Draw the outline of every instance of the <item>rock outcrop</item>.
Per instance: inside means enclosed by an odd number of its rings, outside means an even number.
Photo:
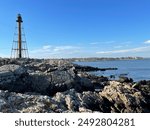
[[[124,113],[128,112],[134,112],[138,113],[145,112],[150,112],[150,81],[142,81],[135,83],[132,79],[126,78],[121,78],[117,81],[109,81],[107,77],[90,75],[90,74],[83,71],[82,72],[83,66],[80,70],[76,68],[76,65],[65,60],[52,60],[26,59],[16,60],[4,59],[0,59],[0,112],[26,112],[24,113],[39,112],[43,113],[46,112],[56,112],[60,113],[65,112],[108,112],[106,113],[115,112],[120,112]]]
[[[28,79],[28,74],[25,68],[22,67],[18,65],[11,64],[9,65],[5,65],[0,67],[0,89],[5,90],[13,91],[18,92],[23,92],[29,89],[28,86],[29,86]]]
[[[0,89],[2,90],[6,90],[14,92],[35,92],[43,94],[50,95],[54,94],[57,92],[62,92],[73,88],[78,91],[90,90],[94,90],[91,82],[88,78],[84,77],[79,77],[76,73],[75,66],[74,68],[73,64],[69,63],[66,61],[48,61],[44,61],[40,61],[26,62],[26,64],[21,61],[17,61],[17,63],[15,64],[10,64],[4,65],[0,67]]]
[[[111,81],[109,86],[106,86],[102,92],[100,92],[100,95],[105,98],[109,100],[109,101],[114,105],[109,107],[111,107],[111,111],[109,112],[123,112],[121,113],[130,112],[148,112],[150,110],[149,106],[147,106],[148,104],[146,96],[140,91],[134,88],[132,84],[120,83],[121,82]]]

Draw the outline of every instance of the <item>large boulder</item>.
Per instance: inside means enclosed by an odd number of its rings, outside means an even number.
[[[140,81],[134,84],[132,87],[137,89],[142,92],[145,96],[150,96],[150,81],[148,81],[142,80],[144,81]]]
[[[69,89],[69,86],[71,89],[72,86],[71,85],[72,81],[73,83],[76,76],[75,73],[71,70],[57,70],[50,73],[50,75],[52,80],[50,81],[54,84],[61,84],[65,83]]]
[[[84,91],[93,91],[94,89],[93,85],[89,79],[85,77],[79,77],[75,72],[75,68],[70,66],[60,66],[56,68],[58,69],[53,69],[53,71],[47,71],[52,68],[54,68],[50,65],[45,65],[42,63],[38,63],[40,64],[33,65],[29,65],[29,64],[24,66],[11,64],[12,65],[5,65],[0,67],[0,89],[4,90],[8,90],[14,92],[34,92],[43,94],[48,95],[52,95],[56,93],[57,92],[63,92],[70,89],[74,88],[76,90],[81,92]]]
[[[86,91],[88,92],[83,92],[82,103],[84,108],[89,109],[93,111],[100,111],[100,107],[98,106],[102,103],[103,99],[99,96],[100,95],[94,92],[92,92]]]
[[[73,89],[74,87],[75,90],[80,92],[85,91],[92,90],[90,91],[94,90],[94,89],[91,82],[88,78],[80,77],[74,72],[74,68],[68,68],[64,69],[59,69],[50,73],[49,74],[50,78],[51,76],[51,84],[55,85],[54,86],[54,90],[52,90],[58,92],[65,91],[71,89]]]
[[[0,90],[0,112],[7,113],[5,112],[10,113],[22,112],[25,113],[30,113],[34,112],[32,113],[38,112],[42,113],[47,112],[53,112],[53,105],[54,103],[57,107],[58,106],[57,102],[53,101],[50,97],[46,96],[37,95],[33,94],[29,93],[31,94],[25,94],[10,92]]]
[[[133,79],[131,78],[120,76],[119,75],[119,80],[118,81],[122,83],[126,82],[127,83],[132,83],[133,81]]]
[[[114,81],[110,81],[110,85],[106,86],[102,92],[100,92],[100,95],[104,98],[108,99],[110,102],[114,104],[111,108],[111,111],[109,112],[145,112],[150,111],[150,110],[148,110],[147,104],[146,100],[144,96],[141,92],[131,86],[133,85],[131,84],[122,83]]]
[[[51,84],[51,77],[40,72],[35,72],[37,73],[30,73],[28,79],[28,81],[30,84],[31,91],[34,92],[46,95],[50,95],[50,93],[52,90],[53,86]]]
[[[73,89],[72,89],[68,91],[67,92],[65,98],[66,104],[68,109],[72,111],[79,111],[79,107],[82,106],[82,94],[77,92]]]
[[[27,78],[28,80],[28,73],[27,73],[25,68],[21,66],[17,65],[13,65],[13,64],[11,65],[5,65],[0,67],[0,89],[5,90],[20,92],[23,92],[28,91],[29,84]]]
[[[142,80],[144,81],[140,81],[134,84],[132,87],[136,89],[141,92],[143,96],[144,96],[147,103],[146,105],[148,110],[150,111],[150,81],[148,81]]]

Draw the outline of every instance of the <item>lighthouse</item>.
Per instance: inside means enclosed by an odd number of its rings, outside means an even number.
[[[21,14],[18,14],[17,17],[17,21],[16,19],[17,24],[16,31],[14,35],[15,35],[13,42],[12,50],[11,54],[11,58],[20,58],[18,59],[23,58],[29,58],[27,46],[26,40],[24,32],[24,29],[22,25],[23,22]]]
[[[22,58],[22,38],[21,25],[23,21],[22,22],[22,18],[20,14],[19,13],[16,21],[18,24],[18,50],[19,54],[18,52],[18,58]]]

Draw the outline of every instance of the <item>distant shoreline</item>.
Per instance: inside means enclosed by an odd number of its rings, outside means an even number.
[[[144,60],[148,59],[146,60],[150,59],[150,58],[140,57],[92,57],[78,58],[31,58],[33,57],[29,58],[30,59],[45,60],[65,60],[71,62],[91,62],[106,61],[121,60],[143,60],[146,59]],[[0,59],[9,59],[11,58],[0,57]],[[22,59],[24,59],[23,57]]]
[[[112,60],[110,61],[117,60],[139,60],[148,59],[150,58],[136,57],[127,57],[113,58],[103,58],[105,57],[100,58],[94,57],[90,57],[92,58],[72,58],[64,59],[69,61],[72,62],[92,62],[105,61],[109,61]]]

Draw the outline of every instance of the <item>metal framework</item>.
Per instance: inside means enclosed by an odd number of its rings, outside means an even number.
[[[13,43],[11,53],[11,58],[29,58],[28,50],[25,36],[24,29],[22,26],[23,21],[21,15],[22,14],[18,14],[16,22],[17,22],[17,26],[15,32],[13,40]]]

